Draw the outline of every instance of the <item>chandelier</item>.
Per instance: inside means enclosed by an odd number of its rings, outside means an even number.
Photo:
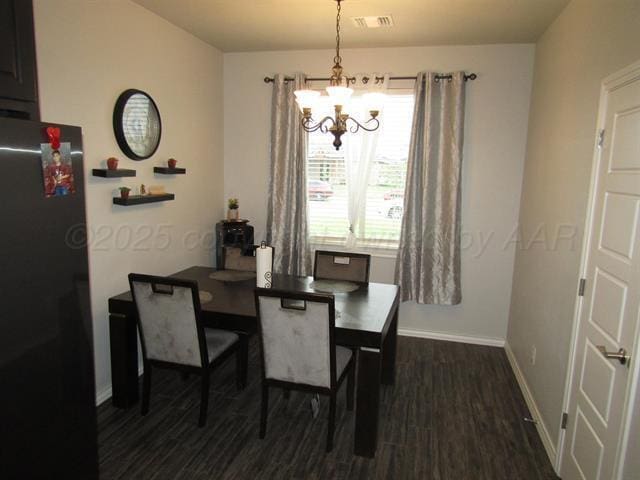
[[[335,0],[337,4],[336,27],[336,52],[329,82],[329,86],[325,88],[329,97],[321,96],[320,91],[307,89],[295,91],[296,101],[302,113],[301,123],[304,130],[308,132],[320,131],[324,133],[331,133],[334,137],[333,145],[338,151],[342,144],[341,137],[348,129],[351,133],[356,133],[361,129],[371,132],[379,127],[378,117],[380,105],[384,98],[383,93],[368,93],[362,96],[371,117],[362,124],[345,112],[348,108],[348,102],[354,90],[349,87],[350,82],[355,80],[343,75],[342,59],[340,55],[340,38],[341,0]],[[320,106],[323,102],[327,102],[334,107],[334,116],[327,116],[319,121],[315,121],[312,116],[312,109]]]

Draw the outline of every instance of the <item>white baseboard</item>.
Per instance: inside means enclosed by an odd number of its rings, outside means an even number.
[[[515,355],[506,341],[504,346],[507,357],[523,395],[532,417],[536,422],[536,428],[549,458],[554,469],[556,468],[557,451],[550,435],[547,427],[541,415],[534,398],[515,357]]]
[[[96,406],[100,405],[112,397],[112,386],[110,383],[109,385],[96,392]],[[138,371],[138,376],[141,376],[143,373],[143,367],[144,366],[140,365]]]
[[[109,385],[108,386],[102,389],[96,393],[96,406],[100,405],[112,397],[112,387],[113,386]]]
[[[423,338],[438,340],[472,344],[499,347],[503,347],[505,343],[505,339],[486,337],[470,336],[453,334],[438,332],[418,330],[413,329],[399,328],[398,335],[405,336]]]

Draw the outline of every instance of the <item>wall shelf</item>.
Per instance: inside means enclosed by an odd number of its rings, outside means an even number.
[[[107,178],[130,177],[136,177],[136,170],[126,169],[118,169],[114,170],[104,169],[92,169],[92,175],[98,177]]]
[[[175,195],[171,193],[163,193],[165,194],[142,195],[131,195],[126,199],[119,197],[113,197],[113,204],[123,206],[128,206],[159,202],[170,201],[175,199]]]
[[[182,174],[186,174],[186,169],[184,168],[180,168],[160,167],[154,167],[153,172],[159,174],[165,174],[169,175]]]

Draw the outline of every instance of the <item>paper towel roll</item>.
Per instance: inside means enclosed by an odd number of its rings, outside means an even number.
[[[271,288],[272,284],[272,263],[273,249],[262,242],[261,246],[256,249],[256,273],[257,287],[262,288]]]

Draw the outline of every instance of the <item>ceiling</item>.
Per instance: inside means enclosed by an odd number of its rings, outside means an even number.
[[[342,46],[346,48],[439,45],[457,45],[535,42],[570,0],[344,0],[342,4]],[[225,52],[332,48],[335,44],[335,24],[336,4],[334,0],[134,0],[135,2]],[[392,14],[395,26],[370,29],[356,28],[350,18],[356,16],[377,16]]]

